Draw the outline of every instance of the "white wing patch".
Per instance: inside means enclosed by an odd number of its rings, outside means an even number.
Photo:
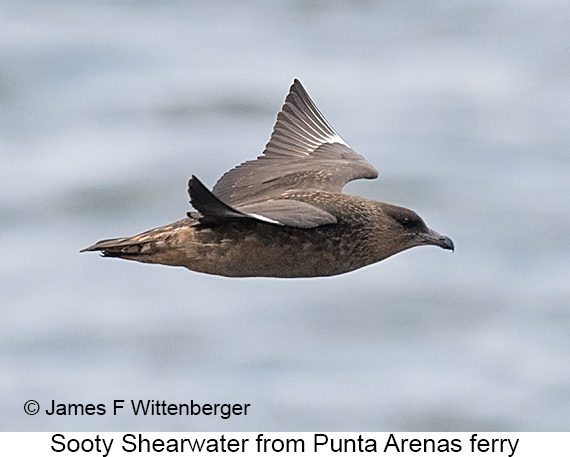
[[[327,141],[326,142],[331,144],[338,143],[350,148],[350,146],[336,133],[333,135],[331,135],[326,138]]]
[[[324,144],[333,144],[338,143],[350,148],[350,147],[340,136],[315,106],[305,105],[298,107],[291,101],[286,101],[285,106],[289,107],[291,111],[287,112],[284,107],[280,114],[283,119],[279,119],[275,127],[275,138],[278,142],[283,141],[287,142],[292,140],[296,137],[302,141],[305,151],[301,151],[305,155],[309,155],[313,152],[320,146]],[[308,103],[314,105],[306,93]]]
[[[283,226],[285,224],[282,224],[282,223],[269,218],[264,216],[253,213],[246,213],[248,217],[249,216],[252,217],[261,221],[274,224]]]

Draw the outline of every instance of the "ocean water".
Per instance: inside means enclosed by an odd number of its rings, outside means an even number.
[[[459,431],[569,431],[570,415],[570,5],[560,0],[316,1],[6,1],[0,1],[0,425],[1,431],[259,431]],[[210,186],[228,169],[261,153],[292,79],[299,78],[338,133],[381,172],[379,180],[350,183],[345,191],[412,208],[434,229],[451,237],[457,246],[454,254],[432,247],[417,248],[355,272],[332,278],[292,280],[220,278],[168,267],[101,258],[77,251],[101,239],[130,235],[183,218],[188,209],[187,180],[194,173]],[[136,416],[128,412],[112,415],[114,399],[165,401],[169,403],[249,403],[248,416]],[[106,404],[106,415],[45,415],[52,403]],[[24,413],[24,402],[38,400],[42,411],[33,417]]]

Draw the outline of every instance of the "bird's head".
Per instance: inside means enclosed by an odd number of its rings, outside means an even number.
[[[455,246],[449,237],[440,234],[428,227],[419,215],[409,209],[389,204],[381,203],[379,209],[378,217],[379,237],[380,248],[389,256],[402,251],[416,246],[427,245],[432,245],[453,251]]]

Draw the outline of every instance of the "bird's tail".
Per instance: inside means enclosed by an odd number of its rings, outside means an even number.
[[[100,251],[104,257],[114,257],[148,263],[158,263],[174,265],[180,264],[176,260],[177,247],[180,243],[181,232],[185,232],[189,230],[189,218],[181,221],[161,227],[130,237],[102,240],[91,246],[81,250],[80,252]]]

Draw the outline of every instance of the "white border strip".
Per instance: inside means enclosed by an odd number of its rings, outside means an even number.
[[[540,456],[557,457],[570,456],[570,432],[550,433],[511,433],[507,432],[479,433],[447,433],[443,432],[427,433],[398,432],[394,433],[322,432],[309,433],[251,432],[124,432],[2,432],[0,436],[0,455],[13,457],[26,456],[100,456],[105,457],[143,455],[180,455],[221,453],[225,455],[247,454],[272,455],[295,454],[335,456],[352,453],[363,455],[383,454],[389,456],[450,455],[477,456],[533,457]]]

